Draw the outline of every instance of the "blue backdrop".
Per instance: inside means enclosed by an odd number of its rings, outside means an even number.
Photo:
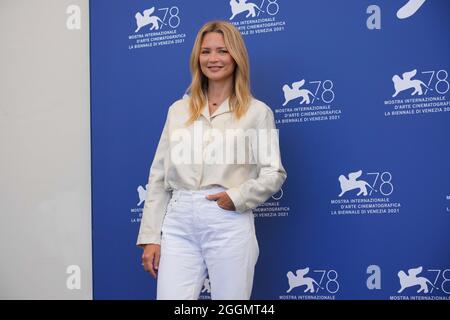
[[[249,0],[239,6],[228,0],[205,1],[147,0],[124,1],[90,0],[92,144],[94,299],[154,299],[156,282],[140,267],[141,249],[135,247],[149,170],[169,105],[182,96],[190,82],[188,60],[197,30],[207,21],[220,18],[234,23],[243,34],[249,51],[253,94],[273,108],[280,134],[283,162],[289,176],[281,191],[254,211],[260,250],[252,299],[450,299],[450,125],[449,74],[450,68],[450,3],[446,0],[411,1],[317,0]],[[208,290],[205,286],[200,298],[209,299]]]

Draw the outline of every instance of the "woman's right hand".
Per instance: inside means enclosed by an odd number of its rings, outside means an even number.
[[[156,277],[159,266],[161,247],[159,244],[147,244],[144,246],[144,250],[142,256],[142,263],[146,272],[149,272],[155,279]]]

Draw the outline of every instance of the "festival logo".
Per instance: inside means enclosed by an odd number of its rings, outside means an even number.
[[[158,8],[153,6],[134,13],[133,26],[133,33],[128,35],[128,49],[131,50],[146,48],[151,48],[160,46],[175,45],[179,45],[184,43],[186,36],[187,35],[180,30],[181,25],[180,8],[177,6],[168,6]]]
[[[400,214],[401,203],[391,201],[394,196],[394,184],[392,172],[387,171],[372,171],[364,174],[363,170],[358,170],[339,175],[337,179],[339,188],[337,198],[330,200],[331,208],[330,213],[337,216],[344,215],[358,215],[381,214]]]
[[[450,84],[448,81],[448,73],[445,69],[435,70],[426,70],[418,72],[417,68],[399,74],[395,74],[391,77],[393,88],[391,97],[383,102],[386,109],[384,113],[385,117],[400,116],[416,116],[420,115],[442,113],[450,111],[450,102],[447,98],[446,95],[450,88]]]
[[[327,121],[337,120],[341,119],[342,112],[341,108],[334,103],[335,97],[335,92],[333,80],[311,80],[307,82],[305,78],[291,83],[283,84],[281,90],[283,94],[284,100],[281,107],[275,108],[274,112],[276,117],[276,124],[304,123],[308,122]]]
[[[304,267],[306,268],[296,270],[295,273],[292,271],[288,271],[286,275],[288,286],[286,291],[286,295],[279,296],[279,299],[284,300],[335,300],[335,294],[340,290],[340,284],[338,278],[338,273],[336,270],[316,269],[310,271],[310,267]]]
[[[230,22],[236,26],[243,36],[279,32],[284,32],[286,29],[286,20],[280,19],[281,1],[279,0],[260,0],[256,1],[242,0],[233,0],[228,1],[231,13],[229,18]]]
[[[399,270],[397,274],[397,278],[399,282],[399,288],[397,293],[403,295],[390,296],[390,300],[450,300],[450,269],[439,269],[437,268],[424,270],[423,265],[406,270]]]

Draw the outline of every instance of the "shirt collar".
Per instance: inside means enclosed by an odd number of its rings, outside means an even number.
[[[211,116],[209,113],[208,100],[207,100],[205,105],[202,110],[201,114],[207,119],[209,120],[209,119],[219,115],[227,112],[231,112],[231,109],[229,105],[229,98],[227,98],[216,110]]]

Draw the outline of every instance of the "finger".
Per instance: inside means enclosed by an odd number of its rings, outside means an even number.
[[[148,259],[145,262],[145,270],[151,274],[155,279],[156,277],[156,273],[153,266],[153,257]]]
[[[154,269],[152,264],[150,264],[148,272],[150,272],[151,275],[155,278],[156,278],[156,274],[155,269]]]
[[[209,200],[216,200],[216,194],[210,194],[212,195],[208,195],[205,197]]]
[[[153,268],[153,256],[147,257],[149,256],[145,257],[143,256],[142,260],[143,262],[144,269],[147,273],[148,271],[155,279],[156,275],[155,271]]]
[[[206,197],[206,199],[211,200],[215,200],[219,197],[217,197],[217,193],[213,193],[215,194],[208,194]]]
[[[157,273],[158,268],[159,270],[160,255],[158,252],[156,255],[155,253],[154,267]]]
[[[206,196],[207,199],[210,200],[216,200],[220,198],[222,196],[223,192],[219,192],[221,193],[211,194]]]

